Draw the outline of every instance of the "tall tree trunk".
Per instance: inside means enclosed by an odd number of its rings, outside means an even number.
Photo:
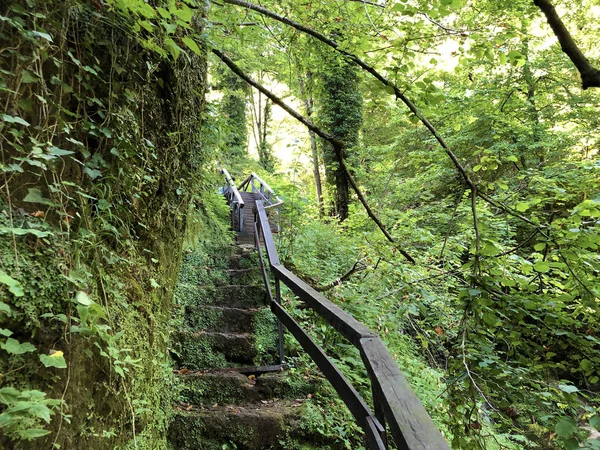
[[[252,129],[260,163],[264,169],[270,172],[274,171],[274,161],[271,152],[270,144],[267,142],[268,130],[268,126],[271,116],[271,104],[268,98],[263,99],[263,94],[259,91],[256,96],[251,95],[251,109]],[[259,81],[263,82],[263,71],[258,74]]]
[[[320,86],[320,94],[318,98],[318,121],[327,132],[344,144],[343,152],[337,152],[329,142],[322,141],[327,182],[331,185],[334,191],[334,214],[339,218],[340,222],[344,221],[348,216],[350,196],[348,180],[339,158],[347,159],[347,155],[345,149],[349,149],[357,145],[359,140],[359,131],[362,124],[362,96],[359,89],[359,76],[355,67],[342,57],[326,50],[321,53],[322,63],[321,70],[318,74]]]
[[[315,134],[312,130],[309,130],[309,137],[310,137],[314,179],[315,183],[316,193],[320,217],[324,217],[324,205],[323,200],[321,178],[320,174],[318,153],[317,144],[317,138]],[[307,117],[312,121],[313,105],[313,98],[308,93],[300,70],[298,73],[298,79],[302,100],[304,104]],[[307,79],[310,83],[313,74],[309,71],[306,74]]]
[[[241,157],[247,154],[248,138],[246,106],[249,90],[247,84],[245,83],[225,68],[218,68],[217,73],[218,79],[217,88],[223,92],[223,98],[219,110],[226,124],[227,131],[225,135],[222,149],[223,153],[233,158]]]

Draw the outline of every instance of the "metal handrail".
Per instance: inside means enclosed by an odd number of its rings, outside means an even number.
[[[223,189],[223,192],[229,204],[232,211],[232,228],[236,231],[242,231],[244,226],[244,218],[243,211],[245,204],[238,189],[235,184],[234,180],[226,169],[222,167],[221,174],[225,175],[226,183]]]
[[[268,205],[264,206],[265,209],[270,209],[279,206],[285,202],[276,195],[272,188],[261,178],[255,173],[252,173],[247,179],[242,182],[238,189],[240,190],[244,190],[250,186],[252,186],[252,192],[260,194],[267,203],[268,201]],[[258,188],[254,183],[256,180],[259,184]],[[271,197],[275,197],[276,202],[272,201]],[[266,191],[268,195],[264,193]]]
[[[282,348],[281,324],[285,325],[321,370],[340,396],[366,434],[368,448],[372,450],[385,450],[387,446],[386,422],[399,450],[450,450],[448,444],[428,414],[378,335],[369,329],[304,282],[280,264],[264,204],[259,199],[256,203],[254,231],[256,247],[259,255],[265,285],[269,286],[260,244],[261,234],[270,268],[275,280],[276,295],[274,300],[270,288],[267,289],[272,312],[277,316],[280,326],[280,352]],[[281,282],[346,338],[359,350],[371,382],[375,414],[373,414],[360,395],[323,351],[281,305],[280,286]]]

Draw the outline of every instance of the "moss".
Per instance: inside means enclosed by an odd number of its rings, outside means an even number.
[[[214,345],[210,336],[199,339],[180,334],[181,338],[174,337],[172,345],[177,367],[188,368],[198,370],[204,368],[220,368],[229,366],[224,354],[215,350]]]
[[[253,363],[257,366],[274,364],[277,360],[278,351],[277,342],[278,338],[277,321],[270,309],[265,308],[256,313],[253,319],[253,329],[256,351],[256,357]]]
[[[215,305],[228,307],[243,308],[247,307],[254,308],[260,307],[266,305],[266,295],[263,287],[259,286],[240,286],[236,285],[220,286],[204,286],[200,287],[188,284],[178,284],[175,290],[175,295],[176,303],[182,305],[198,306],[207,305]]]
[[[216,308],[188,308],[185,309],[185,327],[189,330],[216,330],[222,328],[218,325],[224,321],[223,310]]]
[[[129,23],[113,8],[99,10],[84,2],[30,2],[27,9],[12,0],[1,9],[16,5],[23,31],[41,27],[54,39],[40,54],[29,35],[20,36],[18,29],[7,26],[0,37],[4,47],[19,50],[4,62],[20,66],[8,68],[17,75],[31,64],[31,56],[43,69],[44,82],[22,86],[11,76],[6,79],[8,88],[0,92],[4,104],[10,91],[24,102],[15,103],[13,113],[25,117],[33,124],[18,137],[28,143],[32,133],[43,142],[71,151],[73,158],[57,158],[42,172],[25,165],[25,171],[10,173],[5,191],[10,192],[12,207],[0,206],[0,226],[51,231],[54,235],[39,239],[30,235],[0,240],[1,268],[23,284],[24,296],[16,298],[0,284],[0,298],[9,298],[13,314],[0,320],[21,341],[35,344],[37,352],[0,358],[1,387],[42,390],[51,398],[65,400],[47,428],[52,434],[32,442],[12,442],[5,432],[0,438],[0,448],[36,448],[101,449],[128,448],[149,449],[167,448],[165,437],[176,389],[166,354],[170,313],[186,227],[201,222],[197,239],[209,239],[223,225],[213,225],[222,211],[220,197],[203,192],[201,197],[190,194],[210,187],[210,179],[201,175],[211,156],[202,146],[200,128],[205,84],[206,58],[191,54],[185,61],[175,62],[141,49],[129,29]],[[99,317],[93,332],[76,333],[84,308],[73,301],[76,291],[84,291],[94,304]],[[38,355],[52,350],[64,351],[68,369],[43,368]],[[28,188],[35,188],[59,207],[23,202]],[[3,163],[30,152],[5,139]],[[19,104],[41,105],[36,99],[55,106],[38,115],[38,111],[19,111]],[[71,53],[79,58],[57,71],[54,62],[71,60]],[[3,127],[2,136],[12,136]],[[12,221],[3,221],[9,213]]]

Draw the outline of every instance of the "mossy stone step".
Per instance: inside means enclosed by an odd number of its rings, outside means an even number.
[[[209,331],[241,333],[249,333],[253,332],[254,324],[256,317],[267,307],[257,308],[245,308],[247,309],[223,307],[219,306],[201,305],[203,306],[186,306],[184,312],[184,322],[186,327],[192,330],[199,331]]]
[[[229,363],[247,365],[253,365],[257,355],[257,350],[254,336],[248,333],[193,332],[181,331],[172,334],[173,346],[178,367],[183,367],[196,370],[213,368],[226,367]]]
[[[246,268],[222,268],[212,269],[201,266],[188,266],[185,271],[180,274],[179,282],[185,284],[218,286],[238,284],[239,285],[261,285],[263,281],[261,270],[258,266]]]
[[[182,385],[181,399],[185,402],[198,405],[226,405],[231,404],[254,403],[264,400],[275,399],[301,399],[315,393],[319,383],[315,380],[306,380],[299,376],[292,376],[286,373],[269,373],[254,377],[235,372],[228,372],[219,371],[215,372],[193,373],[178,376]]]
[[[249,286],[243,285],[201,286],[190,284],[177,284],[175,291],[175,296],[177,303],[188,306],[210,305],[237,308],[256,308],[266,305],[266,292],[264,286],[260,285]]]
[[[247,251],[243,251],[232,254],[229,258],[229,263],[228,265],[229,269],[244,269],[255,268],[259,267],[259,259],[255,249],[253,247]]]
[[[222,450],[225,443],[233,444],[236,449],[255,450],[282,449],[286,447],[281,443],[292,436],[301,435],[303,403],[292,401],[271,401],[273,402],[250,404],[239,406],[193,407],[188,411],[186,407],[180,407],[176,410],[168,432],[168,437],[172,446],[179,450]]]

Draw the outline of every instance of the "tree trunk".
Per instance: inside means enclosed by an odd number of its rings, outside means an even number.
[[[356,69],[342,57],[324,50],[320,55],[322,59],[321,70],[319,74],[320,92],[318,99],[318,121],[331,135],[344,144],[342,151],[338,152],[329,142],[323,142],[323,151],[327,181],[334,190],[334,207],[333,212],[341,222],[347,219],[350,199],[348,179],[340,161],[347,158],[346,150],[356,146],[359,140],[359,131],[362,124],[362,96],[359,89],[360,80]]]
[[[319,216],[324,217],[324,205],[323,200],[321,179],[319,167],[319,162],[317,144],[317,139],[315,133],[311,130],[309,130],[309,137],[310,137],[314,179],[315,183],[317,201],[319,210]],[[312,121],[313,103],[313,98],[309,96],[305,86],[304,80],[300,71],[299,70],[298,77],[300,91],[305,108],[307,117]],[[307,79],[310,81],[312,77],[310,70],[306,75]]]

